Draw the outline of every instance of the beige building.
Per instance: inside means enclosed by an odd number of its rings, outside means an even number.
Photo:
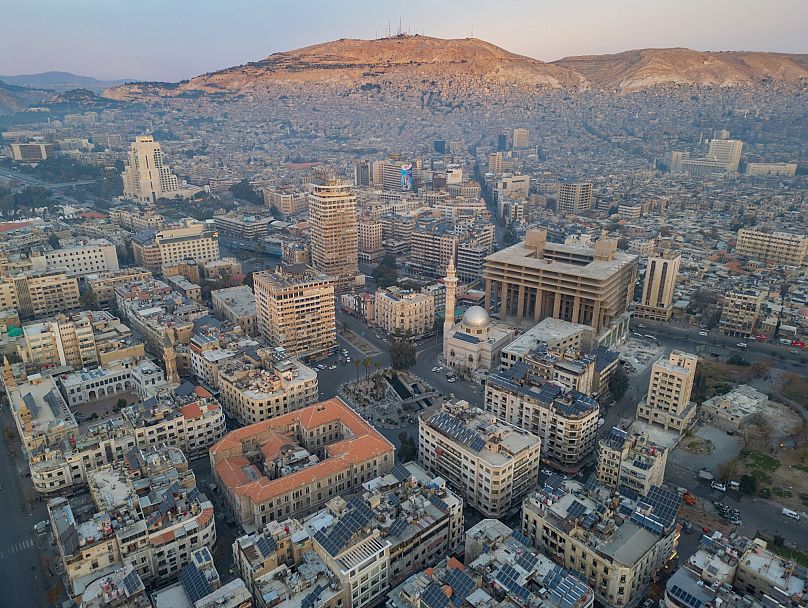
[[[514,128],[512,135],[512,144],[513,148],[517,149],[524,148],[528,147],[529,130],[525,128]]]
[[[346,496],[358,490],[365,483],[392,470],[394,462],[394,446],[339,398],[333,398],[293,412],[235,430],[227,435],[210,449],[211,467],[224,501],[244,528],[259,529],[272,521],[314,513],[336,496]],[[255,463],[260,458],[264,465],[259,470]]]
[[[755,331],[760,315],[761,307],[766,294],[764,291],[751,288],[743,290],[727,292],[724,296],[720,325],[721,334],[738,338],[749,338]]]
[[[211,297],[214,313],[220,317],[238,324],[247,336],[258,336],[258,326],[254,292],[247,286],[238,286],[219,290],[211,291]]]
[[[771,176],[792,177],[796,176],[797,163],[787,163],[783,162],[773,163],[747,162],[745,174],[749,176],[759,177],[763,176],[767,177]]]
[[[73,277],[69,277],[62,271],[55,270],[51,271],[22,273],[13,278],[13,283],[16,293],[15,303],[8,306],[9,300],[8,296],[0,298],[3,308],[12,307],[17,308],[21,317],[28,318],[59,314],[81,308],[79,289],[77,279]]]
[[[253,274],[256,310],[259,333],[272,344],[283,348],[290,354],[298,356],[309,356],[325,352],[336,346],[335,306],[334,285],[331,278],[308,267],[298,272],[280,267],[275,271],[266,271]]]
[[[747,228],[742,228],[738,230],[735,254],[764,262],[770,265],[779,265],[802,266],[808,258],[808,237],[804,235],[779,232],[763,231]]]
[[[512,341],[516,333],[514,328],[504,323],[491,319],[486,310],[479,306],[472,306],[465,311],[460,321],[455,324],[448,323],[453,314],[447,314],[446,318],[448,325],[444,330],[444,361],[450,367],[459,371],[486,372],[498,366],[503,349]],[[447,302],[449,301],[447,290]]]
[[[115,289],[119,286],[128,283],[148,280],[152,278],[152,272],[144,268],[138,267],[134,267],[88,275],[84,277],[85,282],[89,288],[92,295],[93,307],[100,309],[113,308],[116,306]]]
[[[668,449],[651,441],[646,437],[637,433],[631,434],[614,426],[599,442],[597,465],[597,478],[604,486],[629,490],[643,496],[648,495],[652,486],[662,486],[668,454]]]
[[[379,220],[363,219],[358,221],[358,246],[360,251],[366,253],[374,253],[382,250],[382,224]]]
[[[263,194],[264,202],[266,206],[270,207],[274,206],[286,217],[292,216],[307,210],[308,206],[308,197],[306,192],[298,191],[292,186],[275,189],[264,189]]]
[[[218,232],[209,229],[201,222],[187,217],[177,225],[154,232],[147,232],[135,236],[132,241],[132,252],[137,264],[154,272],[160,272],[162,267],[186,260],[193,260],[197,263],[204,263],[220,259]]]
[[[591,487],[557,478],[548,481],[544,488],[524,501],[522,511],[522,531],[540,551],[561,566],[579,573],[595,591],[596,599],[600,604],[617,608],[633,608],[643,600],[656,574],[667,562],[675,558],[680,534],[676,519],[676,513],[681,500],[677,494],[665,488],[653,487],[647,496],[636,502],[626,497],[614,497],[611,490],[599,486]]]
[[[667,359],[662,357],[653,364],[647,397],[637,405],[637,419],[662,426],[666,429],[673,429],[681,435],[692,423],[696,414],[696,405],[690,401],[698,360],[698,355],[673,350]]]
[[[389,334],[405,336],[419,337],[434,330],[435,318],[435,310],[434,299],[431,295],[422,293],[402,290],[396,287],[390,287],[386,289],[377,289],[375,296],[374,308],[374,323]]]
[[[541,440],[531,433],[506,423],[461,400],[452,402],[444,402],[441,406],[424,411],[419,418],[419,463],[429,474],[442,477],[465,502],[487,517],[504,517],[518,508],[523,498],[537,487]]]
[[[82,276],[100,272],[117,271],[119,267],[116,246],[106,239],[94,239],[83,243],[76,244],[67,247],[41,252],[32,252],[31,258],[34,270],[62,270],[69,276]]]
[[[558,185],[556,209],[558,213],[564,214],[571,213],[575,214],[592,209],[593,205],[593,189],[591,183],[582,183],[562,183]]]
[[[627,330],[626,312],[632,297],[637,274],[637,257],[618,251],[615,240],[601,239],[595,243],[594,248],[548,243],[546,230],[528,230],[524,242],[492,254],[485,259],[484,276],[486,288],[486,310],[498,310],[500,320],[512,319],[538,322],[548,317],[591,326],[604,344],[616,343]],[[612,340],[603,338],[608,331],[615,335]]]
[[[738,140],[714,138],[710,141],[707,156],[709,158],[723,164],[728,171],[737,171],[739,166],[743,146],[743,142]]]
[[[95,366],[99,363],[94,332],[92,315],[83,312],[68,316],[60,315],[53,320],[27,324],[23,328],[23,336],[18,345],[18,352],[25,363],[31,367],[40,369],[44,366],[53,365],[69,366],[78,369]]]
[[[656,256],[652,256],[648,258],[643,291],[640,302],[635,306],[634,316],[660,321],[670,321],[674,299],[676,282],[681,260],[681,253],[668,251]]]
[[[507,370],[489,375],[485,385],[485,410],[498,419],[522,429],[540,438],[542,445],[541,457],[543,461],[555,468],[568,473],[575,473],[590,460],[594,453],[600,411],[597,403],[592,397],[574,390],[564,391],[558,383],[539,378],[532,374],[525,363],[518,363]]]
[[[200,190],[180,183],[178,178],[172,172],[158,142],[154,142],[152,135],[136,136],[130,147],[122,177],[123,181],[124,197],[140,202],[153,203],[162,198],[188,198]]]
[[[353,284],[358,271],[358,247],[356,209],[356,197],[351,191],[351,186],[332,179],[321,185],[314,184],[309,196],[309,220],[311,227],[311,253],[312,265],[321,272],[333,278],[336,287],[344,287]]]

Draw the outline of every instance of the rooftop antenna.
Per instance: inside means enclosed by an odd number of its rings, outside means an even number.
[[[473,23],[471,26],[471,36],[469,37],[474,38],[474,32]]]
[[[398,36],[401,36],[402,34],[402,22],[401,17],[400,15],[399,20],[398,33],[397,31]]]
[[[390,30],[391,26],[390,23],[390,19],[388,19],[387,32],[387,36],[389,39],[390,35]]]

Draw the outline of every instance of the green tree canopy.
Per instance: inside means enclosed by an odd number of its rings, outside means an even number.
[[[401,370],[410,368],[416,363],[416,354],[415,347],[406,339],[396,338],[391,344],[390,348],[391,362],[394,369]]]
[[[371,275],[381,289],[397,284],[398,280],[397,265],[395,257],[391,254],[386,254],[373,271]]]
[[[256,204],[264,204],[261,195],[257,193],[249,182],[247,178],[245,178],[230,187],[230,191],[233,195],[235,197],[242,200]]]

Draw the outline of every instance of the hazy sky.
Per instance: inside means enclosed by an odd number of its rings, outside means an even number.
[[[274,52],[344,37],[374,38],[386,34],[388,19],[394,33],[401,17],[403,30],[435,36],[461,38],[474,35],[510,50],[547,61],[571,55],[617,52],[633,48],[682,46],[703,50],[748,50],[808,53],[808,0],[327,0],[34,0],[0,0],[0,75],[62,70],[102,78],[129,78],[155,80],[175,80],[262,58]]]

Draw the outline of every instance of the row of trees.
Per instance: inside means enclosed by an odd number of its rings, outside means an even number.
[[[365,380],[367,381],[369,378],[370,368],[374,366],[376,373],[381,369],[381,364],[373,361],[371,357],[368,357],[362,360],[354,360],[354,365],[356,370],[357,378],[357,383],[359,380],[359,376],[360,370],[363,366],[365,370]]]

